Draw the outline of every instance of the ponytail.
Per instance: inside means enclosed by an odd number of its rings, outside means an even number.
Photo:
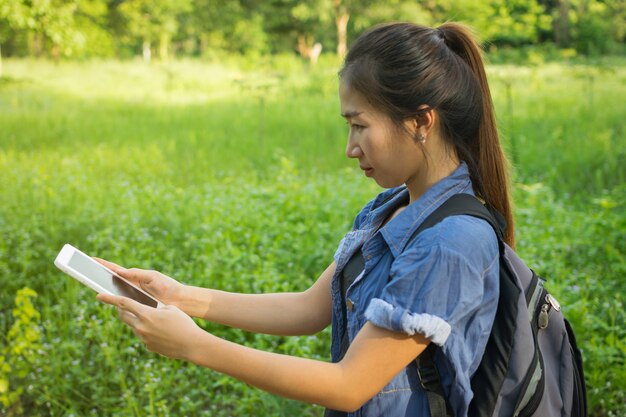
[[[454,148],[459,158],[467,164],[475,194],[504,216],[507,223],[504,240],[514,248],[514,228],[507,171],[508,165],[499,140],[494,111],[480,48],[469,28],[457,23],[446,23],[435,29],[409,23],[393,23],[375,27],[359,37],[349,50],[340,73],[341,78],[362,95],[376,108],[384,112],[401,128],[406,120],[417,119],[425,105],[437,111],[442,139]]]
[[[505,217],[507,224],[507,229],[505,233],[505,241],[514,248],[514,224],[512,212],[508,171],[509,165],[501,145],[497,128],[494,108],[485,70],[482,50],[479,46],[474,35],[468,27],[461,24],[448,22],[441,25],[438,29],[446,45],[464,61],[468,64],[479,83],[482,95],[482,116],[478,127],[477,140],[470,150],[474,162],[477,176],[474,180],[476,194]]]

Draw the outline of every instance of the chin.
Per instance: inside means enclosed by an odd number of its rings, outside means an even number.
[[[383,188],[388,188],[386,189],[394,188],[400,186],[404,184],[404,182],[400,181],[394,181],[387,179],[376,179],[375,177],[375,182],[380,186]]]

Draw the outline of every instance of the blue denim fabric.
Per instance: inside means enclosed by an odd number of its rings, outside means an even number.
[[[365,206],[355,219],[353,230],[342,239],[335,254],[337,269],[331,285],[333,307],[331,352],[334,361],[338,360],[342,333],[347,331],[350,344],[367,321],[384,328],[410,335],[421,333],[441,347],[435,359],[446,394],[456,416],[465,416],[472,396],[470,377],[478,366],[494,320],[498,297],[499,259],[497,237],[487,222],[470,216],[452,216],[410,239],[423,220],[449,197],[457,193],[473,193],[466,163],[461,163],[454,173],[434,185],[416,201],[380,229],[380,225],[399,205],[408,203],[408,191],[404,186],[386,190]],[[386,387],[359,410],[349,416],[429,416],[426,396],[418,381],[413,362],[391,380]],[[347,308],[347,328],[343,328],[343,322],[339,281],[341,270],[354,252],[362,247],[365,260],[364,271],[348,289],[346,297],[351,308]]]

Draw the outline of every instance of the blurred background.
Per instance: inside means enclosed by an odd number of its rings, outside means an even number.
[[[350,42],[372,25],[397,19],[435,26],[449,20],[473,25],[482,40],[502,140],[511,164],[518,252],[547,282],[574,327],[583,352],[591,416],[626,416],[626,333],[624,303],[626,264],[626,2],[622,0],[444,0],[440,1],[254,0],[0,0],[0,416],[322,416],[321,408],[278,398],[216,373],[147,352],[111,309],[96,302],[94,293],[55,268],[52,261],[64,243],[129,267],[156,269],[188,284],[245,292],[298,291],[306,289],[332,260],[332,255],[361,207],[382,190],[344,156],[347,128],[339,113],[337,71]],[[311,337],[269,337],[198,321],[206,330],[235,342],[279,353],[329,360],[330,331]]]
[[[297,51],[309,59],[318,49],[343,55],[349,39],[373,24],[391,20],[411,20],[430,25],[453,19],[470,22],[479,32],[491,51],[530,47],[559,56],[623,54],[626,31],[626,6],[623,0],[460,0],[420,1],[398,0],[270,0],[163,0],[159,1],[139,0],[126,1],[122,0],[3,0],[0,4],[0,42],[4,56],[45,56],[53,59],[99,57],[131,58],[140,54],[148,61],[153,55],[162,60],[177,57],[211,57],[221,53],[250,54],[273,54]]]

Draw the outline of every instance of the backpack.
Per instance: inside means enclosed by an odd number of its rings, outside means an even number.
[[[474,395],[467,414],[471,417],[521,417],[532,416],[587,417],[586,391],[581,356],[571,326],[561,313],[559,302],[543,288],[545,280],[528,267],[503,240],[504,220],[500,214],[484,205],[474,196],[467,194],[457,194],[451,197],[432,213],[416,231],[412,237],[452,215],[470,215],[487,221],[494,229],[498,238],[500,254],[500,293],[493,327],[480,364],[470,381]],[[453,416],[444,394],[438,372],[433,360],[437,346],[431,343],[428,347],[416,360],[420,382],[427,393],[431,417],[444,417]]]

